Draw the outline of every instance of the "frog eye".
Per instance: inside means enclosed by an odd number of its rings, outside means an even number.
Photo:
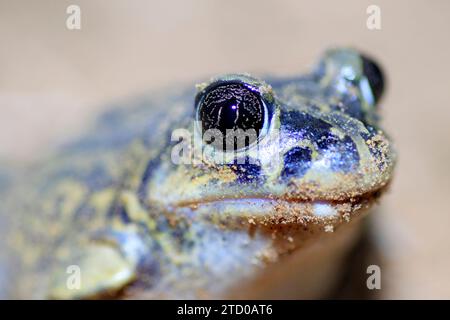
[[[382,95],[384,88],[384,79],[383,74],[380,67],[372,60],[366,56],[362,55],[361,57],[362,61],[363,71],[364,76],[366,77],[373,95],[375,104],[378,103]]]
[[[251,144],[255,142],[267,126],[267,119],[268,115],[267,108],[257,88],[244,82],[234,81],[224,81],[211,85],[205,89],[197,100],[197,120],[200,121],[203,134],[209,130],[214,130],[221,133],[220,138],[211,140],[210,143],[216,147],[228,150],[236,150],[247,147]]]

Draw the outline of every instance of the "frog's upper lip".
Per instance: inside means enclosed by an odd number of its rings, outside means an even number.
[[[334,219],[344,216],[351,216],[363,209],[369,208],[380,195],[382,192],[373,192],[351,199],[338,201],[322,200],[308,200],[292,198],[257,197],[239,198],[212,198],[193,201],[184,201],[176,204],[174,207],[180,209],[187,209],[195,211],[199,215],[204,215],[209,216],[218,213],[222,216],[254,217],[266,218],[270,216],[274,216],[274,213],[284,215],[289,215],[293,214],[297,216],[316,218],[320,220]]]
[[[249,203],[271,203],[278,204],[276,203],[307,204],[325,203],[332,204],[357,203],[365,199],[374,198],[378,198],[387,186],[383,186],[383,187],[373,191],[357,195],[353,195],[352,197],[342,197],[329,199],[325,198],[309,198],[281,196],[272,196],[274,195],[267,196],[263,195],[259,196],[258,195],[235,197],[210,197],[198,199],[188,199],[177,202],[174,206],[179,207],[190,207],[198,205],[202,205],[216,203],[243,203],[241,204]]]
[[[186,200],[180,201],[175,204],[176,207],[194,207],[199,205],[203,205],[223,203],[227,204],[234,203],[244,204],[263,203],[278,203],[282,202],[289,203],[314,203],[319,202],[326,203],[330,203],[333,201],[325,200],[307,200],[299,198],[289,198],[279,197],[253,196],[247,197],[212,197],[200,199]]]

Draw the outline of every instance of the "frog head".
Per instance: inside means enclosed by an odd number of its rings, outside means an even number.
[[[344,204],[359,203],[376,197],[389,181],[394,162],[394,154],[385,133],[378,127],[377,106],[383,90],[383,76],[379,68],[372,60],[352,49],[335,49],[326,52],[314,70],[309,75],[287,79],[276,79],[266,82],[246,74],[221,75],[199,85],[191,124],[172,133],[173,148],[162,156],[160,163],[152,173],[144,192],[144,198],[150,203],[172,208],[195,207],[197,212],[221,217],[250,215],[258,219],[265,219],[279,213],[281,208],[296,208],[298,214],[319,220],[342,217]]]
[[[180,297],[183,290],[191,295],[194,287],[219,291],[230,283],[253,273],[255,258],[262,252],[278,249],[277,254],[297,249],[310,234],[337,228],[359,215],[377,199],[390,180],[395,160],[394,152],[386,135],[378,125],[378,105],[383,89],[383,77],[379,67],[371,60],[352,49],[335,49],[326,52],[312,72],[306,76],[263,80],[244,74],[221,75],[197,86],[198,90],[193,102],[192,116],[171,131],[172,143],[144,162],[145,169],[132,176],[128,187],[114,198],[112,231],[100,235],[78,264],[90,272],[84,279],[84,291],[79,296],[91,296],[104,291],[117,291],[134,279],[150,279],[149,283],[140,286]],[[74,293],[67,290],[64,281],[59,281],[52,293],[53,297],[72,297]],[[238,268],[240,273],[223,281],[223,274],[234,273]],[[277,235],[281,235],[280,241],[273,245]]]

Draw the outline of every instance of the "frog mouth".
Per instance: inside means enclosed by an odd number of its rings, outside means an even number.
[[[307,222],[313,221],[318,222],[328,222],[338,220],[348,220],[371,207],[381,195],[381,190],[377,190],[360,196],[342,200],[310,200],[290,198],[257,197],[239,198],[212,198],[187,202],[179,203],[176,207],[181,210],[188,210],[194,212],[198,216],[202,216],[226,218],[237,218],[250,219],[256,222],[269,220],[273,222],[277,219],[284,222],[288,221]]]

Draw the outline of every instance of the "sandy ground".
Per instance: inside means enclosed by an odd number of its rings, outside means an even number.
[[[450,192],[450,146],[450,44],[447,37],[450,27],[450,2],[446,1],[296,1],[215,1],[211,0],[175,1],[116,1],[96,0],[12,1],[0,0],[0,158],[18,161],[28,161],[47,152],[53,145],[80,133],[95,115],[111,106],[114,101],[141,92],[177,83],[205,78],[221,72],[243,71],[289,75],[305,71],[315,60],[323,49],[332,45],[351,45],[370,53],[381,61],[388,75],[389,88],[382,105],[384,124],[395,141],[400,157],[394,182],[377,215],[386,263],[382,270],[382,296],[388,298],[450,298],[450,212],[448,199]],[[70,32],[66,27],[66,7],[77,3],[82,9],[82,30]],[[366,26],[366,7],[376,3],[381,9],[381,30],[368,30]]]

